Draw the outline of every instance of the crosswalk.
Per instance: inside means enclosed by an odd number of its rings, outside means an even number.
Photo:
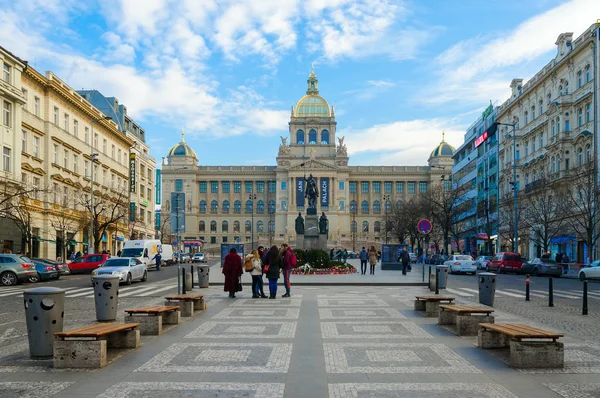
[[[560,298],[577,300],[581,300],[584,292],[575,290],[567,290],[553,289],[553,296],[556,298]],[[463,298],[474,297],[480,293],[477,289],[467,288],[446,288],[446,292]],[[525,299],[525,291],[523,290],[511,289],[507,288],[505,289],[496,289],[495,293],[499,296],[518,298]],[[547,290],[532,290],[530,292],[530,297],[547,298],[549,294]],[[588,299],[596,299],[600,300],[600,292],[592,292],[588,291]]]
[[[119,297],[141,297],[158,296],[169,290],[178,288],[176,285],[166,285],[163,283],[153,283],[147,284],[143,283],[139,283],[131,286],[120,286],[119,291]],[[94,296],[93,287],[89,286],[90,287],[68,287],[64,288],[66,298],[90,298]],[[0,287],[0,300],[2,297],[21,296],[23,292],[34,287],[32,284],[26,287],[21,286],[17,287]]]

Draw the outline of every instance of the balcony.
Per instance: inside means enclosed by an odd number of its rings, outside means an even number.
[[[528,193],[543,187],[544,185],[544,181],[540,179],[541,180],[537,180],[525,185],[525,193]]]

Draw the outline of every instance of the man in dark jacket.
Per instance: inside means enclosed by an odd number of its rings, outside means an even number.
[[[162,257],[159,251],[153,258],[156,262],[156,270],[160,272],[161,264]]]
[[[368,258],[369,260],[369,255],[364,246],[359,254],[361,266],[361,274],[366,275],[367,266]]]
[[[407,275],[407,269],[410,261],[410,257],[406,249],[407,248],[404,248],[401,253],[400,260],[401,258],[402,266],[402,273],[403,275]]]

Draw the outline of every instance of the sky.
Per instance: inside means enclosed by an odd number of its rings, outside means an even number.
[[[344,136],[352,165],[425,165],[432,149],[441,141],[443,130],[448,143],[460,147],[465,131],[491,102],[499,106],[509,97],[512,78],[529,79],[556,55],[555,39],[563,32],[574,32],[576,38],[600,17],[600,0],[227,0],[0,0],[0,44],[41,72],[50,70],[75,89],[96,89],[108,97],[115,95],[145,132],[157,164],[180,139],[183,128],[187,142],[197,153],[200,165],[274,165],[281,136],[287,136],[291,106],[305,94],[308,74],[314,64],[321,94],[335,109],[338,137]]]

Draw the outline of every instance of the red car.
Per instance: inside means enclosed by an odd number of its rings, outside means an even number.
[[[68,265],[71,273],[81,273],[90,272],[97,268],[107,260],[107,259],[111,257],[107,254],[87,254],[89,255],[84,255],[76,259]]]
[[[516,273],[521,272],[522,264],[523,263],[522,258],[520,254],[515,252],[499,252],[493,259],[490,266],[488,264],[488,271],[496,271],[499,273],[510,272],[514,272]]]

